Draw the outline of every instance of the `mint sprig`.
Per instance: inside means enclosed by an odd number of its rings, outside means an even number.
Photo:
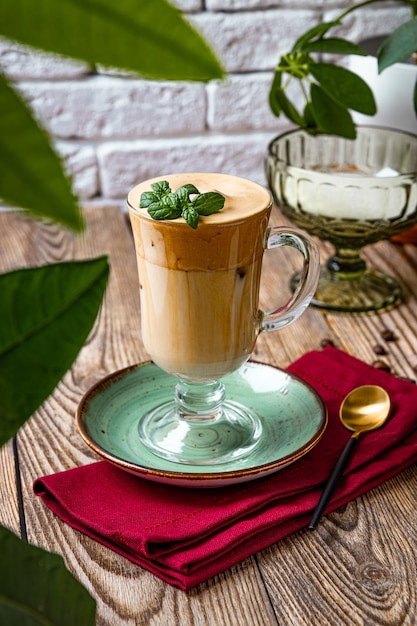
[[[191,228],[196,229],[198,225],[200,215],[207,216],[220,211],[223,207],[226,199],[220,193],[214,192],[209,192],[201,194],[193,184],[185,184],[173,192],[170,187],[168,181],[160,181],[150,185],[152,191],[142,192],[140,200],[140,208],[145,208],[153,219],[158,220],[175,219],[182,216],[187,223]]]

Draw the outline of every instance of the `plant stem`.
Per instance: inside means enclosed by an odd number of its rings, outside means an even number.
[[[382,1],[380,0],[365,0],[361,2],[352,6],[338,16],[337,20],[342,20],[345,16],[354,11],[367,5]],[[417,0],[399,0],[404,4],[408,5],[412,10],[413,16],[417,16]]]

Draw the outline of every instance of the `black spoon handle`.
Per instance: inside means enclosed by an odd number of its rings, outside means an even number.
[[[314,530],[322,515],[334,492],[353,451],[358,439],[356,436],[352,436],[346,445],[333,470],[325,486],[318,504],[315,510],[311,521],[308,527],[310,530]]]

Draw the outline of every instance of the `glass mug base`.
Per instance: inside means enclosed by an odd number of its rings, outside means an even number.
[[[229,401],[224,401],[219,412],[211,417],[202,418],[182,415],[176,402],[170,401],[152,410],[139,422],[139,435],[141,442],[151,450],[154,454],[167,460],[192,465],[209,465],[234,461],[252,453],[262,436],[262,424],[259,417],[243,406],[237,403]]]

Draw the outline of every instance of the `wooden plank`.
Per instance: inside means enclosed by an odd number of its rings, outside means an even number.
[[[417,467],[413,466],[377,488],[323,519],[314,533],[307,530],[301,531],[266,550],[258,558],[280,626],[308,626],[315,624],[330,626],[337,624],[383,624],[387,626],[413,625],[417,610],[415,579],[417,568],[416,539],[417,517],[417,498],[416,491]],[[391,521],[381,525],[382,519]]]
[[[11,441],[0,448],[0,524],[12,530],[19,535],[20,533],[18,498],[16,487],[16,480],[14,458]]]

